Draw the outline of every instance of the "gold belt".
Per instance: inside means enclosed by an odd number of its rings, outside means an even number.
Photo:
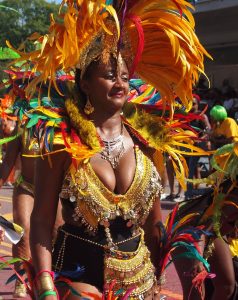
[[[151,289],[156,283],[156,278],[154,274],[154,267],[151,262],[150,257],[150,253],[144,242],[144,233],[141,229],[141,239],[138,248],[135,252],[125,252],[117,250],[112,250],[106,251],[104,259],[104,275],[105,287],[109,286],[112,281],[116,281],[115,285],[114,290],[118,290],[122,289],[125,291],[132,289],[129,299],[133,300],[136,299],[145,299],[146,296],[151,293]]]
[[[62,270],[65,247],[67,237],[70,236],[98,247],[104,248],[104,284],[105,292],[107,295],[107,288],[114,280],[115,284],[113,290],[116,291],[123,290],[124,294],[128,289],[133,289],[128,299],[131,300],[145,299],[146,296],[150,294],[152,289],[156,284],[155,270],[150,259],[150,253],[144,242],[144,232],[141,228],[138,234],[122,241],[113,244],[116,246],[122,244],[139,236],[141,236],[139,245],[136,251],[132,252],[128,252],[120,251],[114,248],[108,248],[108,245],[104,245],[81,237],[70,233],[61,228],[58,230],[64,233],[64,237],[55,267],[58,270]]]

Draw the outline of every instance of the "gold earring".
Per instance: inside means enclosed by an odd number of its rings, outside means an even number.
[[[89,99],[89,96],[87,96],[87,101],[85,105],[84,110],[85,114],[89,115],[93,113],[94,112],[94,108],[91,103]]]

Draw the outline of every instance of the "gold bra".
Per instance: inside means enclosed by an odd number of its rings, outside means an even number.
[[[74,207],[74,212],[73,217],[76,222],[78,221],[86,226],[89,231],[96,233],[97,229],[99,223],[107,228],[109,221],[117,217],[121,217],[129,222],[130,226],[134,225],[139,226],[145,221],[154,203],[156,198],[161,191],[160,177],[155,167],[149,158],[137,147],[135,147],[136,167],[134,178],[132,183],[128,190],[125,194],[115,194],[106,187],[98,177],[94,171],[89,161],[83,162],[76,171],[67,173],[63,183],[63,186],[60,194],[60,198],[67,199],[73,203]]]

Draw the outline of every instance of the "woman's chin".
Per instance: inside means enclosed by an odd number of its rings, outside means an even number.
[[[115,97],[111,99],[110,102],[111,105],[116,107],[121,108],[123,107],[126,101],[126,98],[125,97],[121,98],[123,97]]]

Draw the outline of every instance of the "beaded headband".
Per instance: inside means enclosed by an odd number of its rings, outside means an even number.
[[[91,62],[94,61],[100,60],[102,63],[107,64],[112,56],[116,59],[121,60],[121,59],[125,60],[128,67],[131,66],[133,54],[128,41],[125,43],[124,37],[120,44],[120,49],[118,46],[118,34],[117,29],[114,22],[109,18],[105,23],[107,24],[107,28],[110,30],[111,34],[107,33],[102,29],[96,34],[89,45],[85,46],[81,53],[79,61],[75,68],[81,69],[81,78],[82,78]],[[126,36],[125,32],[122,36]]]

